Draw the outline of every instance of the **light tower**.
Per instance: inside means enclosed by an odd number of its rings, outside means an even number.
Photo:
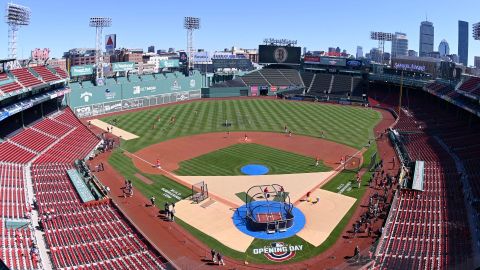
[[[475,40],[480,40],[480,22],[478,23],[473,24],[472,29],[473,27],[472,31],[472,35]]]
[[[29,8],[24,6],[18,5],[12,3],[8,3],[6,9],[5,18],[6,16],[6,22],[9,28],[8,35],[8,57],[12,59],[17,59],[17,32],[20,27],[29,25],[30,21],[30,13],[31,13]],[[19,67],[19,63],[15,60],[12,64],[9,65],[10,68]]]
[[[370,35],[370,39],[379,41],[378,42],[378,49],[380,53],[380,63],[383,63],[383,58],[385,45],[385,41],[392,41],[393,39],[393,35],[392,33],[378,32],[374,32],[372,31]]]
[[[189,70],[193,69],[194,65],[193,64],[194,53],[193,38],[193,31],[199,29],[200,27],[200,18],[194,17],[185,17],[184,20],[184,27],[187,31],[187,44],[188,64],[188,70]]]
[[[111,26],[112,20],[111,18],[103,17],[91,17],[90,20],[89,26],[91,27],[95,27],[96,29],[96,62],[95,60],[96,66],[96,74],[97,84],[103,84],[103,64],[102,41],[102,34],[103,28]]]

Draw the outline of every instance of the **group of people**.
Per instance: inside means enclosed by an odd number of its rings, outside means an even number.
[[[166,202],[164,206],[164,210],[165,216],[168,221],[174,221],[175,219],[175,205],[174,203],[170,203]]]
[[[211,251],[212,263],[220,265],[225,265],[224,258],[223,260],[223,255],[219,252],[214,249],[211,249]]]
[[[125,186],[121,189],[123,189],[123,196],[124,198],[133,196],[133,186],[131,180],[125,179]]]

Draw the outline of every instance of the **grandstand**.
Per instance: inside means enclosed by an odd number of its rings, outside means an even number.
[[[3,73],[0,77],[6,84],[16,84],[26,94],[24,99],[17,101],[18,91],[2,96],[6,105],[2,109],[2,125],[0,147],[0,171],[1,243],[0,258],[6,266],[15,269],[80,269],[84,267],[95,269],[131,269],[139,267],[146,269],[164,269],[167,262],[126,220],[123,215],[110,200],[101,199],[95,204],[83,203],[73,181],[68,178],[67,170],[72,169],[75,160],[89,157],[101,142],[99,138],[80,122],[71,109],[62,104],[63,94],[67,92],[65,86],[66,73],[46,66],[39,66],[31,68],[24,68]],[[31,105],[23,108],[25,116],[17,114],[24,103]],[[36,86],[40,92],[35,94],[29,91]],[[35,227],[39,224],[41,231]],[[53,85],[53,91],[49,85]]]
[[[470,268],[473,263],[473,247],[479,239],[474,224],[478,224],[479,209],[471,206],[478,198],[478,173],[471,164],[478,164],[480,149],[474,138],[479,132],[477,118],[459,116],[470,114],[460,110],[456,117],[449,110],[459,110],[452,104],[446,111],[443,106],[436,106],[436,97],[427,95],[413,88],[403,102],[409,106],[400,111],[399,120],[395,128],[399,133],[404,147],[397,149],[405,149],[410,160],[425,160],[425,169],[424,192],[402,189],[396,195],[380,242],[377,248],[377,264],[380,269],[401,269],[405,268],[432,269],[446,269],[451,267]],[[398,105],[399,96],[397,92],[384,95],[376,93],[376,97],[384,98],[376,104],[393,108]],[[426,88],[436,92],[453,91],[451,87],[431,82]],[[477,217],[469,224],[469,217]]]
[[[297,70],[291,69],[264,68],[260,70],[254,71],[240,77],[246,85],[251,86],[289,86],[304,87],[304,84]]]

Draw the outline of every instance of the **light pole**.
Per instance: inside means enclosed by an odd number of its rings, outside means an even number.
[[[184,20],[184,27],[187,31],[187,45],[188,65],[188,70],[192,70],[194,66],[193,60],[194,56],[193,35],[193,31],[196,30],[200,29],[200,18],[196,17],[185,17]]]
[[[26,26],[30,24],[30,17],[31,13],[29,8],[24,6],[18,5],[12,3],[8,3],[6,9],[5,16],[6,22],[8,26],[8,58],[16,60],[11,63],[9,64],[9,68],[15,68],[20,67],[19,63],[16,59],[17,57],[17,32],[21,26]]]
[[[97,83],[103,84],[103,64],[102,41],[102,34],[103,28],[111,26],[112,20],[111,18],[103,17],[91,17],[90,20],[89,25],[90,27],[94,27],[96,30],[96,56],[95,60],[96,66],[96,77]]]

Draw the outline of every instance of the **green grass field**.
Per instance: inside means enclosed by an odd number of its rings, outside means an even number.
[[[314,166],[314,159],[304,156],[256,144],[238,144],[209,153],[190,160],[184,161],[180,163],[180,168],[174,172],[179,175],[187,175],[192,176],[197,175],[201,176],[210,175],[242,175],[240,168],[245,165],[250,164],[261,164],[267,166],[270,170],[268,174],[284,174],[299,173],[320,172],[332,170],[330,168],[320,163],[318,167]]]
[[[113,119],[118,119],[117,126],[141,137],[140,138],[124,142],[122,147],[129,151],[134,152],[155,143],[178,137],[209,132],[221,132],[226,130],[222,124],[227,120],[232,123],[230,131],[253,131],[282,132],[285,125],[296,134],[319,137],[323,130],[327,139],[360,149],[373,135],[372,129],[381,118],[380,114],[374,110],[357,107],[304,102],[293,102],[280,100],[246,99],[244,100],[219,100],[199,101],[182,104],[177,104],[136,112],[102,118],[102,120],[111,123]],[[171,116],[176,116],[176,124],[170,124]]]
[[[230,131],[255,131],[282,132],[285,124],[296,134],[318,137],[323,130],[327,139],[361,149],[373,134],[373,127],[381,120],[381,115],[376,111],[359,107],[329,105],[327,104],[273,100],[250,99],[248,100],[229,100],[201,101],[169,106],[117,116],[107,117],[101,120],[109,122],[116,118],[118,122],[117,126],[139,136],[139,139],[123,142],[122,147],[129,151],[134,152],[155,143],[178,137],[209,132],[221,132],[226,130],[222,125],[227,118],[232,124]],[[208,170],[208,175],[232,175],[239,174],[238,168],[248,163],[262,163],[270,168],[272,173],[289,173],[328,170],[325,166],[313,167],[313,159],[294,154],[253,144],[244,144],[231,146],[182,163],[177,173],[187,175],[202,175]],[[132,179],[134,184],[147,198],[153,195],[157,198],[157,205],[161,205],[165,202],[175,202],[190,195],[190,189],[179,184],[164,176],[141,174],[154,182],[150,186],[134,176],[139,172],[134,166],[130,158],[124,155],[121,150],[116,150],[110,158],[109,163],[127,178]],[[256,239],[245,253],[235,251],[178,219],[177,223],[211,248],[221,251],[224,255],[240,260],[256,263],[273,264],[262,255],[254,255],[252,249],[270,245],[271,241]],[[318,247],[314,247],[297,236],[281,240],[286,243],[304,245],[304,250],[286,263],[304,260],[321,253],[337,241],[358,205],[358,199],[323,244]],[[334,192],[339,192],[341,186],[354,183],[355,172],[341,172],[321,188]],[[371,173],[367,172],[362,178],[361,188],[354,187],[344,190],[343,194],[357,199],[362,197],[366,189]],[[364,168],[369,165],[371,154],[376,151],[376,144],[372,145],[364,154]],[[169,121],[172,115],[176,115],[176,123],[172,125]],[[280,161],[287,158],[287,164]],[[155,122],[157,128],[151,129]],[[239,198],[245,194],[238,193]],[[159,115],[161,121],[156,121]],[[282,159],[276,158],[281,154]]]
[[[148,185],[133,175],[140,173],[133,164],[130,158],[124,155],[121,150],[116,150],[110,158],[109,162],[114,168],[133,181],[135,187],[139,189],[147,198],[153,195],[157,198],[157,205],[161,206],[166,202],[175,202],[179,200],[170,196],[172,192],[180,194],[181,199],[187,197],[192,193],[189,188],[185,187],[166,177],[155,175],[141,174],[155,182],[151,185]],[[183,227],[193,235],[211,248],[222,251],[224,255],[240,260],[245,260],[252,263],[274,264],[262,255],[254,255],[252,251],[255,248],[269,246],[272,241],[268,241],[259,239],[255,239],[247,251],[243,253],[233,250],[225,246],[220,242],[205,234],[177,218],[176,222]],[[359,201],[356,202],[342,219],[329,236],[320,246],[314,248],[311,244],[296,236],[281,240],[284,242],[293,245],[303,245],[304,249],[303,252],[298,252],[296,256],[286,263],[301,261],[317,255],[326,250],[340,238],[342,232],[358,206]],[[353,184],[356,174],[355,172],[343,171],[321,188],[334,192],[339,192],[338,187],[349,183]],[[373,173],[367,171],[362,178],[362,184],[360,188],[354,187],[342,193],[345,195],[358,199],[362,197],[368,186],[367,182]],[[361,168],[367,168],[370,164],[370,157],[377,149],[374,142],[372,145],[363,155],[365,161]],[[236,195],[244,201],[245,192],[241,192]],[[165,192],[166,189],[171,192]]]

